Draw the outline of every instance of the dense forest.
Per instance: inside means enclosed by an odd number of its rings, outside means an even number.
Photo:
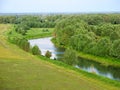
[[[70,16],[61,20],[57,24],[55,27],[55,40],[57,44],[58,45],[60,46],[73,48],[75,50],[79,52],[82,52],[98,56],[107,57],[109,57],[120,58],[120,14],[90,14],[88,15],[82,15]]]
[[[28,43],[26,38],[24,37],[29,29],[32,28],[55,28],[53,35],[55,43],[59,46],[68,47],[79,52],[82,52],[98,56],[120,58],[120,14],[79,14],[81,15],[75,14],[77,15],[41,15],[37,16],[33,15],[29,16],[25,15],[9,16],[0,16],[0,23],[9,24],[13,24],[14,26],[14,31],[23,36],[22,38],[17,35],[13,37],[9,37],[9,40],[14,43],[18,45],[26,51],[29,51],[29,43]],[[12,34],[14,32],[9,32],[9,34]]]

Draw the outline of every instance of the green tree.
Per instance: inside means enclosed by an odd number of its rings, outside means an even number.
[[[88,23],[86,23],[78,18],[79,17],[71,17],[64,19],[57,23],[56,27],[55,28],[56,39],[59,45],[64,45],[64,46],[69,44],[71,37],[79,33],[79,32],[84,33],[86,32],[87,24]]]
[[[120,25],[114,25],[114,29],[113,32],[110,33],[110,38],[112,41],[116,40],[120,38]]]
[[[29,52],[30,48],[30,44],[27,39],[23,38],[22,39],[18,38],[13,39],[15,40],[15,44],[16,44],[21,48],[26,51]]]
[[[109,38],[104,37],[100,39],[97,43],[94,49],[95,49],[95,54],[99,56],[106,56],[110,55],[110,53],[111,43]]]
[[[32,47],[32,54],[35,55],[41,55],[41,52],[37,45],[36,45]]]
[[[46,57],[49,58],[53,55],[51,53],[48,49],[45,54]]]
[[[120,39],[116,40],[115,40],[112,45],[111,52],[112,56],[119,58],[120,58]]]
[[[67,64],[71,65],[75,65],[77,62],[77,57],[76,52],[72,49],[68,48],[68,50],[67,48],[64,54],[63,59],[62,61]]]

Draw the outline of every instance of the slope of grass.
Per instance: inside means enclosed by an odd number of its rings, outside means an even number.
[[[7,38],[5,37],[4,32],[8,30],[10,27],[10,25],[0,25],[0,42],[1,40],[0,47],[0,69],[0,90],[119,90],[120,88],[111,84],[106,83],[98,80],[99,79],[94,79],[87,76],[81,73],[78,73],[72,70],[61,67],[44,60],[40,60],[39,58],[32,55],[28,53],[23,51],[16,46],[11,44],[8,41],[7,43]]]
[[[54,29],[55,28],[32,28],[29,30],[28,31],[26,35],[26,38],[30,39],[33,38],[31,39],[36,38],[47,37],[51,36]]]

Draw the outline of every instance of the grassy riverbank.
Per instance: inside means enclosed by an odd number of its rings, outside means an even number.
[[[0,89],[3,90],[119,90],[120,88],[120,84],[119,82],[108,79],[92,74],[84,72],[67,65],[60,62],[47,59],[46,58],[41,56],[39,57],[34,56],[29,53],[25,52],[15,45],[12,44],[7,41],[7,37],[5,34],[5,33],[11,26],[12,25],[7,25],[1,24],[0,27]]]
[[[111,58],[109,57],[110,58],[106,57],[101,57],[88,54],[82,53],[83,52],[78,52],[78,56],[82,58],[86,58],[85,59],[94,61],[100,63],[105,66],[111,66],[116,67],[120,67],[120,60],[118,59]]]

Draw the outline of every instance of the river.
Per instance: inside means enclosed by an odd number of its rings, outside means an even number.
[[[84,60],[83,58],[79,58],[78,61],[78,63],[75,67],[91,73],[92,73],[102,76],[115,80],[120,81],[120,68],[108,67],[102,65],[96,62],[89,60]],[[45,38],[35,39],[29,40],[31,46],[37,45],[41,51],[42,55],[46,55],[45,54],[48,49],[52,54],[51,60],[52,59],[56,59],[54,58],[58,59],[62,58],[64,53],[65,49],[56,47],[51,41],[51,38],[53,37],[49,37]]]

